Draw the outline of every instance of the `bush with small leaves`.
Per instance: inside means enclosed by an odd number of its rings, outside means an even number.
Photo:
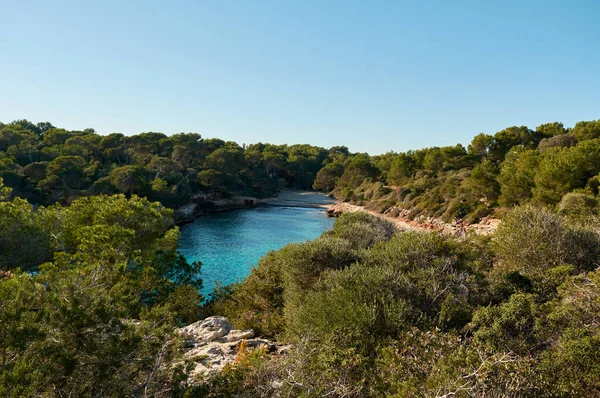
[[[543,276],[548,270],[563,264],[573,264],[577,270],[594,269],[600,254],[600,246],[598,242],[598,237],[595,233],[582,229],[570,226],[563,217],[543,208],[538,208],[531,206],[524,206],[515,209],[506,215],[494,236],[492,242],[492,246],[497,256],[499,267],[507,273],[518,272],[525,276],[533,278]]]
[[[478,341],[497,352],[513,352],[519,354],[523,354],[540,349],[543,341],[543,328],[541,312],[536,302],[536,295],[515,294],[505,303],[499,305],[480,308],[474,313],[472,321],[468,327],[474,331],[474,337]]]
[[[599,215],[600,209],[597,199],[593,196],[588,194],[571,192],[565,195],[557,206],[558,213],[565,215],[571,219],[576,220],[583,220]]]

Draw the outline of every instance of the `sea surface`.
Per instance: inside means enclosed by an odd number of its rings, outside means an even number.
[[[202,261],[203,294],[207,297],[213,290],[216,282],[224,285],[240,281],[247,276],[260,259],[270,251],[279,249],[291,242],[301,242],[318,238],[326,230],[332,227],[334,220],[327,217],[323,209],[279,206],[266,206],[253,209],[232,210],[203,216],[191,223],[181,227],[181,235],[179,243],[179,250],[189,262]]]

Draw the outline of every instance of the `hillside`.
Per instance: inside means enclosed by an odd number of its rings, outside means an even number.
[[[206,139],[197,134],[180,134],[169,136],[159,133],[144,133],[127,137],[117,133],[103,136],[90,129],[71,131],[58,128],[47,122],[35,124],[25,119],[6,124],[0,123],[0,176],[13,193],[35,204],[67,203],[80,196],[121,193],[142,195],[172,208],[189,204],[193,197],[207,195],[216,200],[238,195],[263,198],[275,195],[284,187],[311,188],[334,194],[340,201],[349,202],[382,213],[394,207],[406,211],[406,218],[433,217],[448,223],[459,220],[469,224],[496,213],[498,217],[508,208],[529,203],[544,206],[567,206],[559,203],[567,193],[576,192],[594,203],[600,184],[600,121],[582,121],[569,128],[558,122],[543,124],[534,129],[523,126],[507,128],[494,134],[478,134],[466,148],[461,144],[373,156],[362,153],[350,153],[346,147],[338,146],[327,149],[309,145],[238,144],[217,139]]]
[[[556,122],[533,129],[514,127],[492,135],[478,135],[466,149],[459,145],[375,156],[350,153],[344,146],[327,149],[305,145],[239,145],[186,133],[170,137],[157,133],[100,136],[91,130],[69,131],[21,120],[0,126],[0,376],[0,395],[35,396],[274,397],[281,396],[382,397],[580,397],[599,396],[600,326],[600,208],[598,202],[600,162],[600,123],[582,122],[569,129]],[[311,187],[337,196],[341,213],[333,228],[314,241],[292,244],[266,255],[245,281],[216,289],[206,302],[201,293],[201,263],[189,264],[177,251],[178,233],[173,209],[190,203],[197,196],[210,196],[225,201],[242,195],[271,196],[285,187]],[[495,216],[503,221],[488,235],[469,232],[476,221],[490,222]],[[210,337],[192,339],[180,331],[193,330],[205,319]],[[213,337],[212,317],[225,317],[233,323]],[[436,225],[461,227],[466,233],[444,235]],[[322,192],[314,198],[328,202]],[[432,229],[422,223],[434,221]]]

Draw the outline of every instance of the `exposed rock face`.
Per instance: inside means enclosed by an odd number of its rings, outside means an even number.
[[[481,219],[479,223],[470,225],[468,229],[473,231],[477,234],[482,235],[488,235],[493,233],[498,227],[501,223],[501,220],[498,219],[485,217],[486,218]]]
[[[203,214],[202,208],[198,204],[192,203],[183,206],[174,211],[174,215],[175,221],[179,224],[184,223],[188,223],[193,221],[199,216]]]
[[[193,196],[190,203],[180,207],[174,211],[175,223],[180,224],[189,223],[206,213],[213,213],[223,211],[238,209],[250,208],[269,203],[270,199],[260,199],[252,197],[240,196],[235,196],[231,198],[223,198],[206,194],[198,194]]]
[[[220,316],[213,316],[197,322],[180,329],[179,331],[186,339],[189,337],[191,341],[196,343],[213,341],[226,335],[233,329],[227,318]]]
[[[254,337],[254,330],[234,330],[227,318],[220,316],[213,316],[179,329],[178,332],[183,336],[185,352],[182,359],[195,362],[195,367],[191,373],[191,377],[221,371],[226,364],[234,362],[239,344],[245,340],[249,349],[256,349],[263,346],[270,353],[283,353],[288,347],[278,347],[274,341]]]

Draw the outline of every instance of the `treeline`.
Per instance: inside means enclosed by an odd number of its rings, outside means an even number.
[[[359,154],[343,159],[337,159],[324,166],[317,174],[314,187],[326,191],[332,191],[342,200],[365,205],[375,210],[384,211],[395,206],[408,211],[409,218],[421,216],[434,216],[449,222],[455,219],[464,219],[472,223],[500,209],[529,203],[555,207],[568,192],[576,192],[592,198],[598,194],[600,166],[600,121],[578,122],[573,128],[565,128],[562,123],[550,123],[542,125],[533,130],[524,126],[507,128],[493,135],[478,134],[466,148],[461,145],[429,148],[401,153],[388,153],[378,156]]]
[[[151,132],[128,136],[121,134],[98,135],[92,128],[74,132],[58,128],[47,122],[35,124],[27,120],[18,120],[7,124],[0,123],[0,173],[5,185],[13,189],[13,195],[25,198],[36,204],[68,203],[81,196],[122,193],[128,195],[137,194],[172,207],[187,202],[192,195],[205,193],[225,197],[238,194],[263,197],[275,195],[283,186],[311,189],[317,173],[324,164],[349,153],[346,147],[335,147],[328,150],[310,145],[274,145],[261,143],[241,146],[234,142],[217,139],[203,139],[198,133],[168,135]]]
[[[246,281],[221,291],[213,303],[213,310],[233,320],[238,327],[250,327],[293,344],[288,357],[272,360],[260,353],[204,383],[211,396],[394,397],[586,397],[600,396],[600,272],[597,267],[600,254],[599,218],[573,210],[561,215],[544,208],[527,205],[510,211],[493,237],[472,236],[462,240],[424,232],[397,232],[388,221],[363,213],[348,213],[340,217],[333,228],[316,241],[290,245],[263,258]]]
[[[49,123],[34,124],[26,120],[19,120],[5,125],[0,122],[0,175],[16,196],[23,197],[36,204],[68,203],[76,197],[103,194],[137,194],[173,207],[186,203],[197,193],[225,197],[238,194],[260,197],[276,195],[282,187],[311,188],[335,194],[341,200],[364,205],[382,212],[394,207],[407,210],[409,218],[424,216],[438,217],[448,222],[458,219],[474,222],[501,209],[529,203],[554,206],[570,191],[593,197],[598,194],[600,183],[600,121],[579,122],[571,129],[557,122],[540,125],[534,130],[524,126],[507,128],[493,135],[478,134],[466,148],[461,145],[429,148],[401,153],[390,152],[376,156],[360,153],[350,153],[344,145],[328,149],[307,145],[238,144],[217,139],[204,139],[198,134],[178,134],[170,136],[152,132],[129,136],[120,134],[98,135],[91,129],[72,131],[56,128]]]
[[[361,397],[365,396],[430,397],[600,397],[600,228],[598,195],[600,164],[600,123],[583,121],[570,130],[555,122],[533,129],[511,127],[494,135],[478,135],[466,149],[458,146],[372,156],[349,153],[345,147],[326,149],[307,146],[239,145],[187,134],[168,137],[157,133],[99,136],[91,130],[71,132],[21,120],[0,128],[0,396],[301,396]],[[285,186],[312,186],[382,211],[397,206],[411,211],[411,216],[428,215],[473,220],[503,209],[503,222],[492,236],[443,237],[436,233],[397,232],[389,222],[366,214],[345,214],[316,241],[289,245],[264,257],[244,282],[217,290],[206,304],[200,294],[200,263],[189,264],[176,252],[178,235],[171,210],[138,194],[172,207],[198,193],[268,195]],[[287,356],[272,358],[265,351],[241,352],[236,362],[219,374],[190,382],[188,365],[181,362],[181,341],[174,329],[212,314],[225,315],[240,328],[254,328],[259,334],[292,343]]]

